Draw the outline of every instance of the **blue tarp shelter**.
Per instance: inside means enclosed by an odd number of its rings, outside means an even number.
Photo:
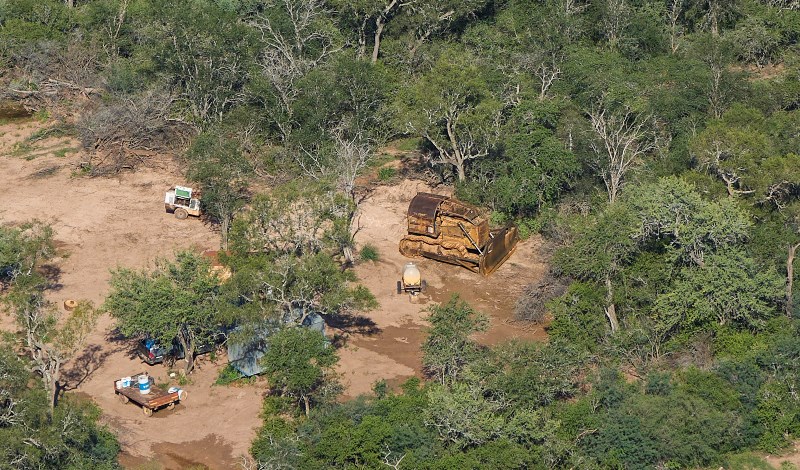
[[[239,326],[233,329],[229,337],[227,345],[229,363],[244,376],[248,377],[262,373],[263,369],[258,362],[265,354],[269,346],[269,337],[281,328],[274,323],[265,323],[257,326]],[[303,321],[300,327],[306,327],[324,334],[325,324],[322,316],[316,313],[310,313]],[[300,319],[301,315],[296,311],[285,316],[284,321],[287,324]]]

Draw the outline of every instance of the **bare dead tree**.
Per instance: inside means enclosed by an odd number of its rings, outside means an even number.
[[[610,203],[614,203],[624,183],[626,175],[634,168],[641,163],[642,158],[654,148],[650,133],[649,127],[650,116],[636,115],[627,108],[623,114],[616,114],[609,111],[601,100],[599,104],[588,112],[594,134],[590,144],[595,156],[593,165],[596,170],[603,180],[606,187]]]
[[[386,445],[383,452],[383,456],[382,463],[387,466],[395,470],[399,470],[401,466],[401,463],[408,453],[405,453],[399,457],[393,456],[393,453],[390,448]]]
[[[672,54],[676,53],[679,47],[679,41],[683,34],[683,29],[679,22],[684,6],[684,0],[670,0],[667,7],[667,21],[670,37],[670,49]]]
[[[119,3],[117,14],[113,16],[103,25],[102,29],[105,33],[108,39],[107,43],[103,42],[102,47],[109,59],[118,56],[118,48],[116,47],[116,43],[120,35],[121,30],[127,19],[127,14],[130,0],[121,0]]]
[[[539,100],[543,100],[547,98],[549,89],[562,74],[562,66],[564,59],[564,53],[558,49],[548,50],[543,48],[529,50],[516,56],[515,62],[525,71],[534,75],[539,83]]]
[[[618,47],[625,29],[629,25],[630,19],[630,7],[625,0],[606,0],[605,6],[600,25],[603,33],[607,40],[610,47],[614,48]]]
[[[293,128],[293,104],[299,92],[296,86],[297,80],[326,61],[329,57],[340,49],[334,42],[329,30],[321,27],[327,13],[323,0],[274,0],[268,3],[272,6],[280,5],[289,22],[289,28],[282,28],[267,16],[260,14],[250,24],[260,32],[264,48],[258,63],[262,74],[274,88],[274,95],[286,118],[274,121],[283,139],[287,140]]]
[[[782,10],[800,10],[800,0],[762,0],[762,3],[764,3],[775,8],[778,8]]]
[[[797,251],[800,247],[800,243],[799,243],[789,245],[786,266],[787,276],[787,280],[785,298],[785,313],[790,319],[793,315],[794,306],[793,299],[794,301],[793,289],[794,267],[794,263]]]

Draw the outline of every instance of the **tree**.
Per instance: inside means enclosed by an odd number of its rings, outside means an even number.
[[[720,325],[731,323],[753,329],[761,329],[769,318],[777,313],[777,304],[783,295],[784,285],[779,276],[773,271],[761,269],[752,259],[738,251],[727,251],[709,255],[704,266],[685,268],[668,293],[663,294],[656,299],[654,309],[660,330],[664,336],[672,335],[679,331],[693,331],[713,323]]]
[[[636,222],[631,213],[626,207],[613,205],[592,219],[583,221],[576,234],[577,238],[572,246],[566,247],[556,253],[554,262],[564,273],[583,280],[590,280],[604,285],[606,294],[604,310],[613,334],[619,329],[619,320],[617,314],[613,279],[622,268],[636,253],[636,241],[629,235]]]
[[[771,152],[771,144],[765,133],[759,131],[759,127],[764,126],[764,115],[755,110],[737,106],[727,112],[721,119],[710,122],[708,127],[692,139],[690,148],[701,167],[712,173],[723,181],[730,197],[745,194],[751,194],[755,191],[741,179],[748,171],[756,168]]]
[[[665,177],[655,182],[641,185],[626,200],[637,221],[629,236],[642,245],[658,240],[665,244],[665,251],[680,263],[703,266],[704,256],[742,243],[748,239],[751,226],[750,216],[732,201],[726,200],[711,202],[704,200],[693,185],[674,177]]]
[[[590,144],[595,156],[593,165],[606,186],[609,202],[613,204],[616,200],[629,172],[641,163],[644,156],[653,149],[653,142],[649,135],[649,117],[634,113],[627,108],[622,115],[608,109],[608,105],[601,100],[599,104],[588,112],[593,132],[593,137]]]
[[[407,91],[401,101],[401,118],[408,129],[424,138],[434,149],[429,161],[435,165],[449,165],[455,170],[459,183],[466,180],[466,166],[468,161],[487,155],[496,143],[501,122],[502,105],[493,95],[476,58],[469,55],[466,51],[448,50],[440,55],[433,68]]]
[[[370,56],[370,63],[375,64],[379,57],[380,48],[384,30],[388,21],[399,14],[403,8],[414,4],[413,0],[364,0],[356,1],[340,0],[333,2],[339,12],[352,17],[355,22],[355,26],[358,31],[358,57],[363,58],[366,54],[368,33],[372,32],[372,50]]]
[[[467,365],[479,356],[481,347],[470,337],[475,333],[485,331],[488,326],[488,319],[482,314],[478,313],[456,295],[453,295],[447,304],[431,308],[428,318],[431,326],[428,330],[428,336],[422,347],[423,353],[423,367],[427,374],[433,377],[442,384],[447,384],[459,380],[462,376]]]
[[[40,387],[32,385],[31,364],[13,353],[14,345],[4,342],[0,351],[0,470],[67,468],[89,468],[101,470],[115,470],[119,468],[117,457],[120,449],[117,440],[109,430],[98,424],[100,410],[89,402],[72,395],[66,396],[55,409],[50,408],[49,395]]]
[[[134,14],[136,20],[143,20],[144,25],[136,29],[137,37],[142,44],[138,51],[149,56],[170,87],[178,91],[178,97],[174,111],[183,119],[203,128],[214,122],[219,122],[227,111],[244,102],[246,96],[245,89],[254,54],[255,42],[253,35],[246,25],[236,19],[231,10],[220,7],[216,2],[194,2],[187,0],[165,3],[150,2],[147,16],[140,18]]]
[[[338,32],[329,18],[329,13],[321,0],[282,0],[274,2],[269,2],[263,10],[257,13],[250,23],[260,34],[262,48],[257,63],[264,85],[257,82],[251,84],[251,89],[257,97],[263,97],[267,99],[263,104],[267,106],[276,106],[279,112],[270,111],[270,118],[278,130],[281,140],[286,144],[296,125],[293,111],[295,102],[299,93],[297,82],[312,70],[322,65],[336,52],[341,48],[338,43]]]
[[[352,271],[343,269],[334,257],[339,255],[343,241],[350,240],[346,204],[342,205],[340,194],[304,186],[288,185],[274,190],[270,195],[261,195],[255,198],[249,211],[243,213],[234,223],[232,234],[232,256],[228,259],[234,273],[226,291],[233,305],[239,306],[231,312],[236,317],[259,321],[280,318],[291,312],[300,312],[299,324],[311,313],[334,314],[347,314],[358,310],[373,308],[376,304],[374,298],[366,288],[355,284],[357,278]]]
[[[630,22],[631,8],[625,0],[606,0],[601,5],[602,11],[600,25],[601,32],[606,39],[610,48],[618,48],[620,43],[623,39],[624,30],[627,28]]]
[[[157,260],[154,269],[137,271],[121,267],[112,271],[111,290],[103,306],[116,320],[122,334],[134,337],[150,337],[166,348],[177,340],[185,353],[185,373],[190,373],[194,367],[194,360],[199,345],[213,343],[220,334],[217,300],[220,281],[212,271],[209,261],[191,252],[181,252],[176,255],[175,261]]]
[[[762,68],[767,64],[771,63],[780,39],[775,32],[768,29],[763,19],[752,17],[747,17],[736,29],[732,34],[735,42],[739,47],[738,55],[740,59],[747,63],[755,64],[758,68]]]
[[[557,199],[569,186],[573,179],[579,172],[579,164],[574,154],[564,148],[563,144],[554,134],[558,111],[548,103],[524,100],[512,111],[501,131],[502,136],[499,141],[502,150],[476,160],[469,172],[470,180],[457,186],[458,195],[482,204],[513,217],[525,217],[532,216]]]
[[[411,34],[409,38],[409,57],[414,59],[422,45],[434,36],[447,30],[450,26],[467,20],[487,4],[486,0],[430,0],[428,1],[411,3],[405,10],[409,17]]]
[[[222,250],[227,250],[230,225],[236,212],[242,208],[246,200],[249,180],[252,173],[252,168],[244,156],[238,144],[221,130],[205,132],[195,139],[187,154],[189,169],[187,173],[189,179],[200,183],[201,195],[201,202],[206,213],[220,225],[221,245]]]
[[[52,228],[39,222],[30,222],[18,228],[0,228],[0,270],[8,288],[7,294],[2,300],[12,315],[21,334],[23,347],[31,362],[32,371],[40,377],[46,390],[51,414],[58,400],[60,391],[65,387],[61,382],[62,365],[81,349],[87,336],[94,328],[98,313],[89,302],[81,301],[65,318],[61,318],[52,304],[45,299],[44,293],[49,283],[38,270],[42,262],[50,258],[54,253]]]
[[[721,28],[726,25],[738,16],[739,5],[737,0],[692,0],[686,15],[691,15],[698,19],[699,26],[703,29],[709,29],[713,37],[719,37]]]
[[[282,395],[291,397],[303,403],[305,415],[309,415],[312,401],[320,402],[335,395],[338,386],[332,369],[339,360],[335,350],[320,332],[304,328],[288,327],[270,336],[268,350],[261,360],[266,375],[273,389],[279,389]]]

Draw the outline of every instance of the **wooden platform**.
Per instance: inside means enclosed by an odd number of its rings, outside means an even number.
[[[181,395],[178,391],[170,393],[154,385],[152,377],[150,377],[150,393],[146,394],[140,393],[139,388],[138,379],[141,374],[131,375],[131,383],[129,387],[116,388],[116,380],[114,383],[114,390],[122,403],[133,402],[140,406],[145,416],[151,416],[154,411],[162,408],[173,409],[176,403],[181,401]],[[183,394],[185,399],[185,391]]]

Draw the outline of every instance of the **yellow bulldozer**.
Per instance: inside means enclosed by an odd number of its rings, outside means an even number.
[[[465,267],[474,272],[484,275],[489,275],[502,265],[511,255],[518,240],[518,229],[513,226],[497,229],[490,229],[487,215],[476,207],[447,196],[428,193],[418,193],[411,201],[407,214],[408,226],[408,235],[404,236],[400,242],[400,253],[408,257],[425,257]]]

